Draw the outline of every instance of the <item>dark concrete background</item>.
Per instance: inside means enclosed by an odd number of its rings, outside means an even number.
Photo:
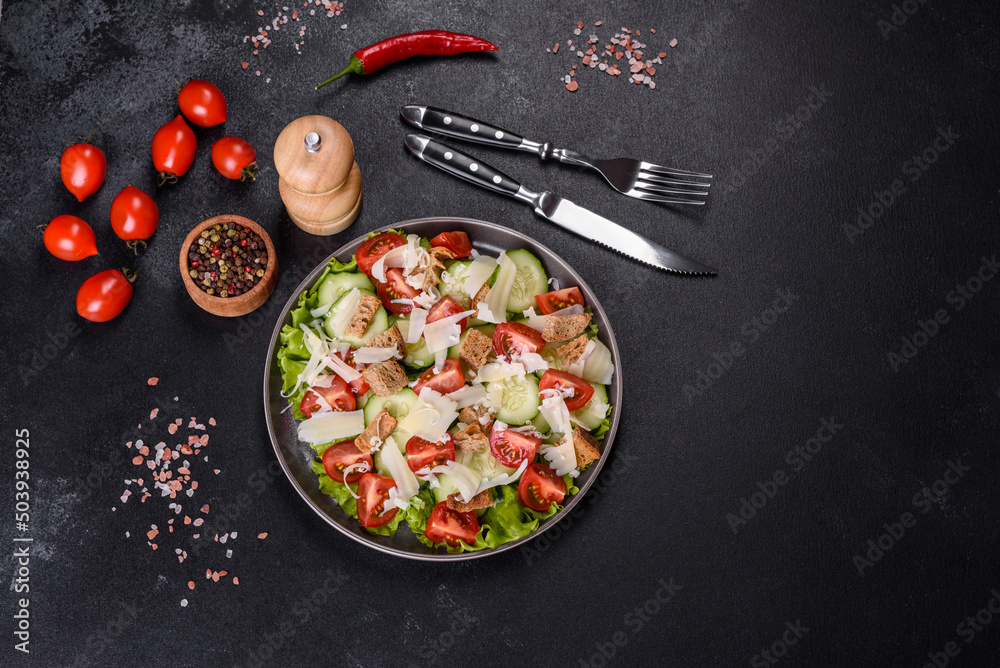
[[[1000,623],[989,610],[968,626],[998,588],[997,439],[1000,387],[996,331],[999,281],[987,281],[962,307],[952,294],[998,252],[996,165],[998,15],[996,3],[853,2],[491,3],[347,1],[341,18],[310,17],[300,56],[284,30],[256,61],[241,39],[273,15],[273,4],[240,2],[117,3],[94,1],[4,3],[0,27],[0,259],[8,298],[3,310],[0,541],[12,588],[2,599],[2,665],[253,665],[262,655],[267,665],[770,665],[761,651],[788,665],[997,665]],[[625,399],[613,462],[581,514],[554,540],[472,563],[436,565],[389,558],[348,540],[310,513],[284,478],[262,479],[274,457],[265,429],[259,388],[275,310],[318,256],[391,221],[440,214],[486,219],[526,232],[563,255],[595,288],[616,328],[624,360]],[[721,271],[716,280],[679,279],[627,261],[548,225],[514,202],[459,183],[405,155],[397,108],[410,101],[461,110],[535,138],[605,156],[631,155],[717,174],[715,190],[705,210],[671,210],[619,196],[592,175],[481,147],[470,149],[534,188],[550,188]],[[241,533],[229,560],[215,544],[178,565],[179,536],[151,552],[142,533],[166,514],[117,500],[132,469],[124,444],[158,404],[169,414],[218,419],[209,449],[219,476],[205,475],[195,500],[221,510],[247,493],[251,502],[229,524]],[[283,125],[310,112],[330,115],[351,131],[364,178],[365,204],[357,223],[339,236],[322,240],[297,231],[283,212],[270,152]],[[176,267],[177,246],[194,223],[221,212],[247,215],[271,231],[284,274],[261,319],[223,320],[200,311],[182,290]],[[231,110],[225,127],[200,130],[195,166],[177,185],[156,192],[161,224],[147,252],[133,259],[109,230],[109,202],[126,183],[155,191],[148,146],[155,129],[176,114],[175,81],[207,77],[225,90]],[[544,48],[569,37],[578,18],[605,39],[613,26],[637,27],[655,50],[677,37],[652,91],[588,70],[572,95],[556,81],[577,59]],[[500,54],[414,61],[314,92],[311,86],[342,67],[353,48],[395,33],[434,27],[477,33],[501,45]],[[14,651],[13,433],[30,429],[32,478],[31,655]],[[126,263],[141,272],[132,303],[114,322],[96,326],[75,316],[74,293],[87,275]],[[80,205],[59,182],[58,159],[65,144],[93,132],[110,161],[106,184]],[[73,265],[47,255],[36,226],[63,212],[81,215],[96,229],[101,255]],[[255,144],[263,167],[253,185],[225,182],[210,165],[209,143],[228,133]],[[903,363],[891,360],[940,308],[949,319]],[[76,333],[38,375],[26,374],[35,354],[73,325]],[[959,136],[924,170],[906,164],[949,128]],[[818,433],[823,419],[843,426],[808,462],[794,453]],[[846,228],[881,195],[887,209],[858,234]],[[779,289],[798,297],[780,316],[768,311]],[[206,582],[204,569],[228,569],[241,584]],[[858,572],[870,540],[892,546]],[[732,525],[745,501],[762,506],[743,524]],[[911,512],[901,537],[882,536]],[[969,469],[943,483],[950,462]],[[766,483],[781,471],[792,478],[779,488]]]

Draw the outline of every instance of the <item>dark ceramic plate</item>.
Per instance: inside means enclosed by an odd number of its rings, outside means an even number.
[[[580,491],[569,499],[560,513],[541,521],[538,529],[528,536],[495,549],[449,555],[444,548],[431,548],[419,542],[404,521],[395,535],[390,537],[370,534],[353,518],[344,513],[332,498],[318,491],[318,476],[309,468],[314,452],[309,445],[298,440],[296,423],[287,409],[288,403],[281,395],[281,375],[276,356],[281,327],[291,322],[290,313],[302,292],[312,286],[331,258],[348,261],[366,237],[359,237],[336,252],[315,268],[295,290],[278,319],[270,342],[264,380],[264,409],[270,437],[278,459],[293,486],[309,507],[333,527],[353,539],[385,553],[407,558],[431,561],[456,561],[483,557],[517,547],[545,532],[567,515],[586,493],[609,456],[618,426],[622,396],[621,363],[614,335],[605,313],[592,289],[569,265],[548,248],[517,232],[488,222],[458,218],[426,218],[402,222],[376,231],[399,229],[430,238],[442,232],[456,230],[465,231],[478,251],[495,255],[504,250],[525,248],[539,258],[549,276],[557,278],[561,286],[578,286],[593,311],[593,320],[600,328],[599,338],[611,351],[616,369],[613,381],[608,388],[609,401],[614,407],[611,426],[602,443],[602,457],[575,480]]]

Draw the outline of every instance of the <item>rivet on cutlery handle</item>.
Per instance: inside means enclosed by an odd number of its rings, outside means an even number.
[[[522,188],[516,180],[475,158],[438,142],[424,135],[410,134],[405,137],[405,145],[416,157],[455,176],[485,188],[514,198]]]
[[[437,108],[419,105],[405,105],[400,111],[402,117],[412,125],[420,129],[460,139],[507,148],[518,149],[524,140],[520,136],[484,122]]]

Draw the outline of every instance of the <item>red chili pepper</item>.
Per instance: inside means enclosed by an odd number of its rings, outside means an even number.
[[[349,73],[364,75],[370,74],[386,66],[407,58],[422,55],[453,55],[470,52],[497,51],[497,46],[483,39],[469,35],[440,30],[431,30],[395,36],[355,51],[348,66],[342,72],[318,85],[316,90]]]

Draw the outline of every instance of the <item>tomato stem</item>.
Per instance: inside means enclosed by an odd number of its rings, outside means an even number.
[[[178,177],[172,173],[166,172],[160,172],[158,175],[158,186],[161,187],[167,183],[171,183],[172,184],[178,182]]]
[[[255,181],[257,172],[259,167],[257,161],[254,161],[241,170],[241,181]]]
[[[122,267],[121,271],[123,275],[130,284],[135,282],[137,278],[138,272],[127,267]]]
[[[141,243],[144,251],[148,244],[143,240],[130,240],[126,242],[126,246],[131,249],[132,249],[135,255],[138,255],[138,247]]]

